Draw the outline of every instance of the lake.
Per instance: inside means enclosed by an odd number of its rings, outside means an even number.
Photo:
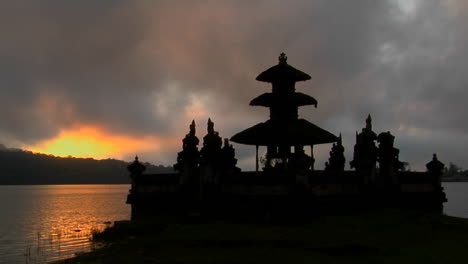
[[[110,222],[130,219],[130,206],[125,203],[130,185],[38,185],[34,186],[0,186],[0,263],[42,263],[72,257],[77,252],[85,252],[91,249],[90,237],[93,231],[104,229]],[[449,202],[444,205],[444,213],[453,216],[468,218],[468,183],[452,183],[443,183]]]
[[[451,216],[454,216],[464,218],[468,218],[468,182],[443,182],[442,185],[446,194],[448,201],[447,203],[444,203],[444,214]]]
[[[102,230],[110,222],[118,220],[130,219],[130,206],[125,203],[130,185],[31,185],[29,186],[0,186],[0,263],[43,263],[64,258],[71,257],[77,252],[89,251],[91,247],[90,238],[93,230]]]

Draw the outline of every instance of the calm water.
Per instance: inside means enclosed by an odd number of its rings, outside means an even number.
[[[448,200],[448,202],[444,204],[444,212],[446,215],[460,217],[464,218],[468,218],[468,182],[446,182],[442,184]]]
[[[72,256],[77,252],[89,251],[91,247],[90,238],[92,230],[101,230],[107,226],[106,222],[119,220],[130,219],[130,206],[124,203],[130,186],[126,185],[40,185],[38,186],[0,186],[0,263],[43,263]]]
[[[77,252],[89,251],[92,246],[89,239],[93,230],[101,230],[107,226],[106,222],[119,220],[130,219],[130,206],[125,204],[126,196],[130,185],[43,185],[41,186],[0,186],[0,263],[43,263],[73,256]],[[468,183],[443,183],[449,202],[445,204],[444,213],[453,216],[468,218]]]

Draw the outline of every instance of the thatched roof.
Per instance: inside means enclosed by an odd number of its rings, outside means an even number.
[[[294,93],[286,93],[282,94],[276,93],[265,93],[253,99],[250,103],[250,105],[255,106],[261,106],[270,107],[273,105],[284,105],[297,106],[314,105],[316,108],[318,103],[316,99],[308,95],[297,92]]]
[[[269,145],[313,145],[337,142],[338,138],[331,133],[303,119],[294,119],[290,120],[269,120],[263,123],[260,123],[243,131],[238,133],[231,138],[231,141],[242,144],[253,145],[260,145],[264,146]]]
[[[277,82],[290,82],[305,81],[311,79],[309,75],[287,64],[287,56],[282,52],[279,57],[279,61],[278,65],[271,67],[257,76],[256,80],[266,82],[272,83]]]
[[[272,83],[278,81],[283,81],[287,80],[292,81],[303,81],[310,80],[311,76],[293,67],[286,63],[281,63],[274,66],[261,73],[257,76],[256,80],[266,82]]]

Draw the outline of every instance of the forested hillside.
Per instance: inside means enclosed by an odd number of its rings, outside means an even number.
[[[23,184],[111,184],[130,183],[129,174],[127,170],[128,162],[113,159],[99,160],[88,158],[79,158],[69,157],[65,158],[42,154],[37,154],[27,151],[16,149],[10,149],[0,146],[0,184],[18,185]],[[162,173],[173,172],[172,167],[157,166],[147,163],[145,163],[147,173]]]

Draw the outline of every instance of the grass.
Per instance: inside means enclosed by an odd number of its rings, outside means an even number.
[[[94,241],[106,245],[92,252],[83,254],[62,263],[361,263],[468,263],[468,219],[463,219],[421,212],[394,210],[371,211],[349,214],[321,216],[299,223],[270,223],[224,220],[207,220],[161,219],[143,223],[133,223],[109,228],[103,232],[94,235]]]

